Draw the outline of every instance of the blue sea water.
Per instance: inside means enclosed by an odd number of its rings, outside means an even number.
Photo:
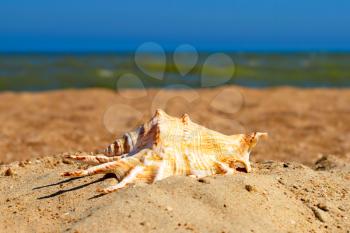
[[[0,54],[0,91],[39,91],[68,88],[80,88],[99,87],[115,89],[119,79],[126,74],[134,74],[142,83],[144,87],[153,87],[166,88],[176,84],[181,84],[196,88],[206,87],[203,83],[203,77],[213,81],[211,86],[232,84],[258,88],[278,86],[317,87],[334,87],[341,88],[350,86],[350,53],[241,53],[225,53],[232,59],[232,64],[221,65],[220,57],[213,62],[206,64],[206,60],[212,53],[200,53],[198,61],[193,67],[186,60],[174,62],[172,54],[166,54],[166,58],[157,58],[157,54],[150,54],[151,59],[145,59],[142,65],[144,69],[140,68],[140,61],[136,62],[133,53],[116,53],[103,54],[83,53],[70,54],[58,53],[24,54]],[[136,88],[131,80],[130,85],[126,81],[121,88]],[[151,77],[153,72],[164,73],[160,78]],[[187,74],[180,74],[182,69],[188,69]],[[224,77],[224,82],[215,82]]]

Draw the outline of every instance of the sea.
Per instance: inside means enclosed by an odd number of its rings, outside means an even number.
[[[91,88],[95,87],[112,89],[135,88],[182,88],[186,87],[195,88],[211,88],[224,85],[238,85],[255,88],[263,88],[281,86],[292,86],[304,88],[343,88],[350,87],[350,53],[304,52],[276,52],[272,53],[264,52],[230,52],[220,51],[218,52],[202,52],[194,54],[189,53],[177,54],[167,53],[163,54],[153,53],[136,54],[129,52],[91,53],[86,52],[82,53],[4,53],[0,54],[0,91],[42,91],[72,88]]]

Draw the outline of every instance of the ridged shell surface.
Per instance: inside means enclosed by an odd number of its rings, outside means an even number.
[[[248,173],[251,169],[249,158],[250,152],[257,142],[259,137],[268,135],[265,133],[259,133],[228,135],[224,135],[220,133],[206,128],[191,121],[189,116],[186,114],[179,118],[169,116],[163,110],[157,110],[154,116],[147,122],[134,131],[127,133],[120,139],[118,139],[104,150],[99,152],[106,156],[113,158],[113,162],[105,163],[110,165],[101,168],[106,172],[110,172],[115,173],[120,182],[118,188],[124,187],[128,183],[133,183],[137,181],[143,181],[149,183],[175,175],[182,175],[199,177],[203,177],[218,174],[229,174],[234,173],[237,167],[243,167]],[[72,173],[65,173],[73,177]]]
[[[194,175],[199,177],[227,172],[227,168],[233,168],[237,165],[243,165],[247,171],[250,171],[249,155],[252,148],[260,136],[265,135],[264,133],[240,134],[228,136],[206,128],[191,121],[187,114],[180,118],[171,117],[161,110],[157,110],[155,116],[148,122],[134,131],[124,135],[123,139],[117,140],[106,149],[105,154],[117,156],[128,153],[125,157],[134,156],[142,151],[142,155],[138,157],[146,164],[160,163],[161,169],[163,174],[158,174],[160,179],[172,175]]]

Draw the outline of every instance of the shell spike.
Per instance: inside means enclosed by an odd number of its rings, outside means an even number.
[[[265,133],[259,132],[255,132],[254,135],[255,133],[255,137],[257,140],[261,138],[267,138],[268,137],[268,133],[264,132]]]
[[[242,142],[247,148],[249,152],[256,144],[260,138],[265,138],[269,135],[267,133],[255,132],[254,133],[248,134],[243,134]],[[233,136],[235,136],[234,134]]]
[[[249,156],[248,158],[245,162],[244,160],[244,163],[243,163],[247,173],[251,172],[252,169],[251,166],[249,159]]]
[[[191,120],[188,114],[183,114],[181,118],[181,119],[183,123],[187,123],[191,122]]]
[[[267,138],[268,134],[267,133],[255,132],[253,133],[248,136],[249,140],[248,141],[249,151],[254,147],[255,147],[256,144],[260,138]]]
[[[156,109],[154,116],[154,117],[158,117],[166,114],[165,113],[162,109]]]
[[[252,170],[251,165],[249,159],[251,150],[254,148],[260,138],[265,138],[269,135],[267,133],[255,132],[254,133],[243,135],[242,142],[241,140],[242,146],[242,148],[245,148],[242,153],[240,163],[241,161],[247,171],[245,172],[249,172]]]

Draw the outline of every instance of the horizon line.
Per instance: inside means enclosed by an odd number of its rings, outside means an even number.
[[[199,53],[228,52],[226,53],[350,53],[350,48],[348,49],[197,49],[196,51]],[[131,53],[135,53],[138,49],[121,49],[99,50],[95,50],[90,50],[0,50],[0,55],[13,54],[105,54],[122,53],[127,54]],[[168,54],[169,53],[173,53],[176,49],[164,49],[163,51]],[[154,51],[150,50],[148,51],[142,51],[145,53],[152,53],[156,54],[160,51]],[[185,53],[187,51],[182,51]]]

